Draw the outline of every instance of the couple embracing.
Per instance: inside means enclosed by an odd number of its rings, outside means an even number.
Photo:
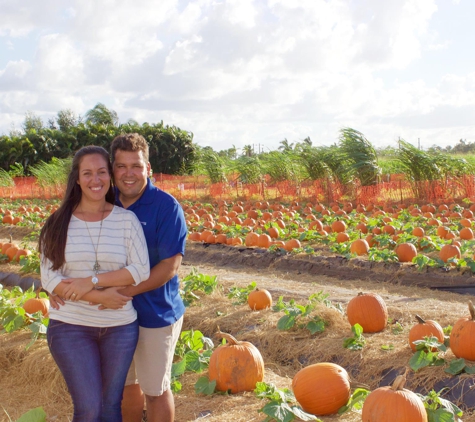
[[[178,269],[184,254],[187,231],[183,211],[176,199],[152,185],[148,177],[150,169],[148,144],[140,134],[127,134],[116,137],[111,144],[112,163],[106,150],[96,146],[85,146],[74,155],[64,198],[59,208],[47,220],[40,234],[41,278],[43,288],[49,292],[51,300],[50,319],[47,335],[50,351],[64,377],[73,402],[74,410],[73,422],[141,422],[145,400],[148,422],[172,422],[174,418],[174,401],[170,387],[171,367],[176,343],[180,334],[185,309],[179,293]]]

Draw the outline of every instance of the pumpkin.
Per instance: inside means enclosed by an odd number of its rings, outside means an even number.
[[[337,220],[333,222],[331,226],[332,231],[338,233],[346,231],[346,229],[347,227],[345,222],[341,220]]]
[[[402,243],[397,246],[395,251],[399,261],[402,262],[412,262],[413,258],[417,256],[417,250],[415,246],[411,243]]]
[[[427,422],[428,420],[426,411],[422,400],[413,392],[404,388],[406,379],[405,375],[399,375],[394,382],[392,386],[386,386],[378,388],[371,392],[367,397],[363,405],[362,414],[362,422]]]
[[[475,361],[475,349],[473,345],[475,341],[475,309],[472,302],[469,300],[468,305],[470,315],[459,319],[454,325],[450,335],[450,347],[457,358],[463,358],[471,361]]]
[[[272,238],[267,234],[263,233],[264,234],[260,234],[258,238],[257,246],[261,248],[266,248],[266,249],[270,247],[272,242]]]
[[[248,304],[252,310],[260,310],[270,308],[272,305],[272,297],[269,291],[265,289],[256,289],[248,294]]]
[[[4,215],[2,221],[3,224],[13,224],[13,219],[12,215]]]
[[[201,233],[197,232],[192,232],[188,235],[188,239],[192,241],[200,241]]]
[[[293,250],[293,249],[297,249],[301,247],[301,244],[299,240],[297,239],[290,239],[286,241],[285,244],[284,248],[289,252]]]
[[[226,234],[221,233],[216,236],[216,243],[221,244],[227,244],[227,238]]]
[[[469,227],[465,227],[461,229],[459,235],[461,239],[466,240],[471,240],[474,238],[474,234],[472,229]]]
[[[30,314],[33,314],[40,311],[43,315],[44,316],[48,316],[49,307],[50,303],[48,299],[44,298],[30,298],[22,306],[25,311]]]
[[[259,236],[257,233],[253,232],[249,232],[246,236],[245,241],[245,245],[248,246],[257,246],[258,242]]]
[[[369,246],[368,242],[364,239],[357,239],[351,243],[350,250],[350,252],[359,256],[363,255],[367,255],[369,251]]]
[[[459,247],[455,245],[449,244],[445,244],[447,245],[442,246],[439,252],[439,256],[442,261],[446,263],[450,258],[454,258],[459,259],[461,258],[461,252]]]
[[[338,232],[335,239],[337,243],[343,243],[348,242],[350,238],[348,234],[349,233],[343,232]]]
[[[6,255],[7,250],[11,247],[16,245],[13,244],[11,240],[10,242],[4,243],[2,244],[1,253],[1,254]]]
[[[413,235],[417,237],[423,237],[425,234],[425,232],[423,228],[421,227],[415,227],[412,232],[412,236]]]
[[[15,245],[13,245],[7,249],[5,253],[6,257],[7,256],[9,261],[12,261],[14,258],[16,254],[19,250],[19,247]]]
[[[268,232],[269,236],[273,239],[277,239],[279,237],[279,233],[278,229],[274,227],[270,227],[268,230]]]
[[[292,389],[296,399],[304,411],[316,415],[327,415],[336,413],[339,409],[347,403],[351,395],[349,375],[345,369],[337,364],[324,362],[310,365],[300,370],[294,377],[292,381]]]
[[[216,381],[216,389],[219,391],[228,391],[235,393],[254,390],[257,382],[262,382],[264,378],[264,364],[263,359],[259,351],[254,345],[249,342],[236,340],[232,335],[218,331],[217,336],[227,339],[228,343],[220,346],[214,350],[210,358],[208,373],[209,381]]]
[[[444,333],[442,328],[438,322],[431,320],[426,320],[422,319],[419,315],[415,315],[417,322],[410,330],[409,335],[409,344],[411,348],[415,353],[416,349],[416,346],[413,341],[422,340],[426,337],[436,337],[440,343],[444,343]]]
[[[200,237],[200,241],[205,242],[206,242],[207,238],[214,233],[210,230],[205,230],[201,232]]]
[[[347,314],[348,320],[352,326],[358,323],[358,324],[362,326],[364,332],[371,333],[382,331],[387,326],[388,314],[386,305],[383,299],[379,295],[372,293],[359,293],[358,295],[350,300],[347,306]]]

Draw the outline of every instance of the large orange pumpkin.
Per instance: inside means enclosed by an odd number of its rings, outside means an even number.
[[[327,362],[310,365],[300,370],[294,377],[292,381],[292,389],[296,399],[304,411],[316,415],[327,415],[336,413],[339,409],[347,403],[351,395],[350,382],[347,371],[342,367],[336,364]]]
[[[214,350],[210,358],[208,373],[210,381],[216,380],[216,389],[219,391],[228,391],[235,393],[254,390],[257,382],[262,382],[264,378],[264,364],[263,359],[259,351],[254,345],[249,342],[236,340],[232,335],[218,331],[217,336],[227,339],[228,343],[220,346]]]
[[[388,313],[386,305],[383,299],[378,294],[372,293],[359,293],[357,296],[351,299],[347,306],[347,314],[348,320],[352,326],[358,323],[362,327],[364,332],[371,333],[382,331],[386,327],[388,318]]]
[[[442,328],[438,322],[431,320],[426,320],[422,319],[419,315],[415,315],[417,322],[410,330],[409,335],[409,344],[411,348],[415,353],[416,349],[416,346],[413,341],[422,340],[426,337],[430,337],[432,336],[437,338],[439,342],[444,343],[444,333]]]
[[[248,298],[248,304],[252,310],[260,310],[270,308],[272,305],[272,297],[269,291],[265,289],[256,289],[249,293]]]
[[[455,356],[459,358],[463,358],[471,361],[475,361],[475,347],[473,347],[475,340],[475,309],[472,302],[470,300],[468,303],[470,315],[459,319],[454,325],[450,335],[450,347]]]
[[[48,299],[44,298],[30,298],[22,306],[25,311],[30,314],[33,314],[40,311],[44,316],[48,316],[49,307],[50,303]]]
[[[417,256],[417,250],[415,246],[411,243],[402,243],[397,246],[395,251],[399,261],[402,262],[412,262],[413,258]]]
[[[385,386],[376,389],[369,394],[364,403],[362,411],[362,422],[428,422],[427,414],[422,400],[413,392],[404,388],[406,377],[403,375],[399,375],[394,382],[392,386]]]

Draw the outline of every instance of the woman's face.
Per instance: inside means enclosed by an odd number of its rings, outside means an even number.
[[[108,170],[108,163],[102,155],[98,154],[88,154],[83,157],[79,165],[79,178],[77,182],[81,188],[83,196],[83,200],[86,199],[92,201],[100,201],[104,199],[111,185],[111,176]]]

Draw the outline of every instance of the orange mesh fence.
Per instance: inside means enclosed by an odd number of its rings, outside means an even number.
[[[271,182],[269,178],[257,184],[243,184],[235,177],[228,182],[211,184],[206,176],[176,176],[161,174],[154,174],[155,185],[180,200],[184,200],[210,202],[216,199],[232,200],[259,200],[304,201],[328,203],[349,201],[366,205],[406,202],[412,201],[416,202],[459,201],[465,199],[475,200],[475,176],[470,175],[433,181],[409,182],[401,175],[387,177],[386,181],[370,186],[362,186],[358,183],[343,185],[330,179],[324,179],[299,183],[288,181]],[[60,185],[43,187],[37,184],[34,177],[14,178],[15,187],[0,187],[0,197],[13,199],[40,198],[60,198],[64,195],[65,187]]]

